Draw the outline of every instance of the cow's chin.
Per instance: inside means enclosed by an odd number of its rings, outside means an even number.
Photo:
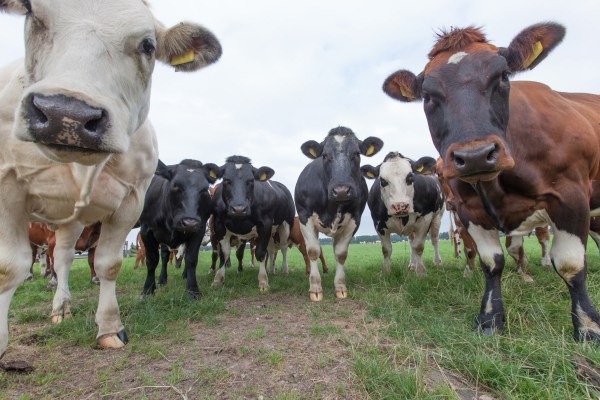
[[[476,184],[481,181],[489,181],[493,180],[498,177],[501,171],[494,171],[492,172],[479,174],[475,175],[461,176],[459,174],[458,178],[462,181],[472,185]]]
[[[88,166],[99,164],[105,161],[112,153],[81,148],[72,146],[58,145],[51,145],[36,143],[36,145],[43,155],[54,161],[62,163],[76,163]]]

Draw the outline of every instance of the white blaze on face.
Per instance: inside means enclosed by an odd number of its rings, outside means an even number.
[[[235,164],[235,168],[238,170],[240,170],[242,168],[242,164]]]
[[[408,159],[400,158],[396,158],[383,162],[380,167],[379,177],[387,183],[387,185],[381,185],[381,197],[388,212],[391,216],[395,214],[392,210],[392,205],[402,203],[408,204],[408,213],[414,212],[413,197],[414,199],[414,184],[407,185],[407,176],[413,173],[412,168]]]
[[[468,55],[468,53],[462,51],[454,54],[449,58],[447,63],[450,64],[458,64],[464,57]]]

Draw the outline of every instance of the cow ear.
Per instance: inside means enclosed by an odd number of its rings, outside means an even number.
[[[160,26],[157,29],[157,38],[156,57],[163,62],[172,65],[176,71],[194,71],[218,61],[222,53],[222,49],[218,40],[212,33],[202,26],[196,24],[183,22],[167,30]]]
[[[24,15],[31,12],[31,5],[29,0],[2,0],[0,3],[0,11],[2,11],[11,14],[17,14]]]
[[[372,156],[376,154],[380,151],[383,146],[383,141],[376,137],[369,137],[361,142],[360,147],[361,154],[368,156]]]
[[[173,175],[173,171],[174,172],[172,168],[166,165],[159,159],[155,174],[156,175],[160,176],[168,180],[172,179]]]
[[[379,175],[379,167],[374,167],[370,165],[364,165],[360,167],[360,170],[362,174],[365,178],[372,179],[376,179]]]
[[[383,87],[383,91],[388,95],[394,99],[405,102],[410,102],[418,100],[421,98],[421,93],[422,75],[416,76],[411,72],[406,70],[399,70],[390,75],[384,82]]]
[[[540,63],[563,39],[566,31],[562,25],[555,23],[541,23],[529,27],[520,32],[511,42],[508,48],[500,48],[499,53],[507,59],[508,65],[511,71],[518,72],[532,69]]]
[[[272,168],[264,166],[253,170],[255,179],[264,182],[268,180],[273,176],[275,172]]]
[[[315,159],[321,156],[323,148],[323,146],[319,143],[313,140],[309,140],[301,145],[301,149],[302,153],[308,157],[308,158]]]
[[[208,163],[203,165],[203,168],[208,181],[212,184],[215,183],[218,179],[222,177],[223,173],[223,172],[222,168],[212,163]]]

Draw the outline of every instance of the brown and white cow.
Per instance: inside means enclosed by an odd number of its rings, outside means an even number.
[[[214,62],[220,57],[221,48],[216,38],[203,27],[185,22],[167,30],[155,19],[144,0],[56,0],[51,2],[39,0],[0,0],[0,11],[25,16],[25,59],[14,62],[0,70],[0,179],[0,219],[2,223],[0,230],[0,357],[8,346],[7,315],[13,294],[29,270],[31,253],[27,233],[29,219],[45,222],[56,226],[55,268],[58,275],[58,286],[53,303],[52,318],[57,321],[70,315],[70,296],[67,281],[74,254],[73,248],[84,227],[98,221],[103,223],[94,267],[100,280],[99,301],[96,316],[98,345],[107,348],[120,348],[127,342],[115,293],[116,279],[122,264],[122,247],[128,233],[140,215],[146,190],[157,164],[157,139],[147,116],[150,104],[151,78],[156,59],[171,64],[178,70],[192,71]]]
[[[600,179],[600,96],[591,94],[558,92],[541,83],[524,81],[510,83],[513,74],[536,67],[564,37],[565,27],[555,23],[541,23],[527,28],[517,35],[507,47],[497,47],[489,43],[480,29],[472,27],[441,32],[429,56],[429,61],[419,76],[405,70],[394,73],[384,82],[384,91],[393,98],[403,101],[423,100],[425,113],[433,142],[443,160],[443,173],[457,199],[457,213],[476,243],[486,282],[486,286],[475,328],[487,334],[503,330],[504,316],[500,280],[504,264],[504,258],[498,231],[521,236],[527,234],[535,227],[550,225],[554,229],[551,257],[555,269],[567,285],[572,301],[572,318],[575,339],[600,341],[600,316],[587,293],[585,251],[591,216],[599,215],[600,205],[592,201],[592,182]]]

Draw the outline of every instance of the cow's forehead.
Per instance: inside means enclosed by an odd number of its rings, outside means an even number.
[[[442,67],[445,65],[458,65],[467,62],[472,62],[479,60],[488,59],[498,55],[498,48],[488,43],[473,43],[460,49],[445,51],[441,52],[429,61],[424,70],[424,74],[427,75],[432,71]]]
[[[412,172],[412,167],[409,160],[405,158],[399,157],[381,163],[379,175],[383,178],[387,180],[391,180],[395,177],[397,178],[404,179],[408,174]]]
[[[344,151],[357,150],[359,147],[359,140],[353,135],[333,135],[326,138],[324,146],[324,150],[329,151]]]
[[[223,178],[233,179],[237,177],[246,178],[253,176],[252,171],[252,165],[247,163],[239,163],[227,162],[224,167],[224,171]]]

